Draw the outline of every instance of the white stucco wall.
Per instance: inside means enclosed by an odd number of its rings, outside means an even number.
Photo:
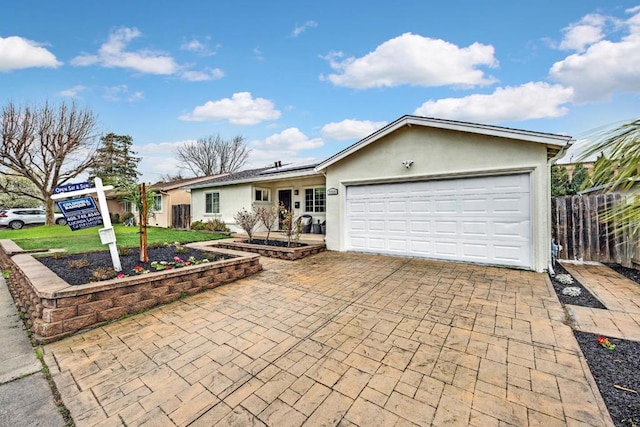
[[[533,268],[537,271],[544,271],[548,266],[550,255],[550,215],[549,210],[550,190],[546,148],[543,144],[418,126],[409,127],[405,126],[359,150],[326,169],[326,189],[338,188],[338,195],[327,196],[327,231],[326,242],[329,250],[345,250],[345,223],[346,189],[347,185],[410,180],[437,179],[510,173],[531,173],[532,199],[531,207]],[[410,170],[401,164],[403,160],[414,160]]]
[[[249,210],[254,203],[263,206],[267,206],[279,203],[278,196],[278,189],[292,189],[292,200],[296,217],[307,213],[312,215],[314,222],[326,220],[325,213],[309,212],[305,211],[304,189],[325,186],[324,176],[320,175],[315,176],[271,181],[261,181],[253,183],[240,184],[202,189],[192,189],[191,197],[192,221],[201,220],[205,222],[214,218],[221,218],[233,232],[242,231],[235,222],[233,216],[243,208]],[[220,214],[205,214],[205,192],[220,191]],[[271,197],[270,202],[254,202],[254,195],[257,188],[270,190]],[[299,202],[300,208],[295,209],[295,202]],[[257,231],[265,231],[264,226]],[[294,191],[298,190],[297,196]]]

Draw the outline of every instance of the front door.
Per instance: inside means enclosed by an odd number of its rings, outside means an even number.
[[[279,205],[283,205],[289,212],[292,207],[292,189],[282,189],[278,191],[278,201]],[[279,215],[279,229],[281,230],[283,229],[282,225],[283,217],[282,212]]]

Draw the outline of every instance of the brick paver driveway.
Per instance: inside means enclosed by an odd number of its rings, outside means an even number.
[[[45,357],[62,397],[77,425],[199,425],[265,425],[276,426],[325,425],[357,426],[452,425],[496,426],[509,425],[610,425],[610,420],[569,327],[563,323],[566,314],[543,275],[530,272],[410,259],[329,252],[295,262],[264,259],[265,271],[250,278],[45,346]]]

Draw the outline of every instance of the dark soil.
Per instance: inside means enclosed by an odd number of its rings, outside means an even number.
[[[598,335],[577,331],[573,331],[581,348],[611,416],[616,426],[640,426],[640,374],[640,342],[631,341],[613,338],[609,338],[610,343],[617,345],[614,350],[608,350],[597,343]],[[639,392],[637,393],[619,389],[613,386],[615,385]]]
[[[290,247],[286,241],[278,240],[271,240],[267,241],[263,239],[252,239],[251,244],[260,245],[272,246],[277,247],[288,247],[293,248],[307,246],[307,244],[296,242],[291,242]],[[244,240],[241,242],[249,244],[249,240]]]
[[[605,263],[605,265],[618,273],[639,284],[640,284],[640,271],[636,269],[632,268],[628,268],[620,265],[620,264],[609,263]]]
[[[38,260],[61,278],[71,285],[81,285],[94,281],[111,279],[117,276],[113,269],[113,265],[109,250],[108,251],[94,252],[68,255],[39,257]],[[230,258],[230,256],[196,250],[184,247],[178,249],[174,246],[168,246],[157,248],[148,248],[148,263],[139,262],[139,248],[134,248],[128,255],[120,255],[120,259],[123,273],[130,276],[135,275],[134,267],[139,266],[146,270],[155,271],[150,264],[154,261],[159,262],[163,261],[172,262],[176,256],[186,261],[191,255],[197,260],[208,259],[213,262],[218,260]],[[93,275],[97,271],[106,273],[99,279]]]
[[[558,282],[555,278],[550,276],[550,278],[559,300],[564,304],[574,305],[592,308],[606,309],[606,307],[586,288],[578,281],[574,278],[573,284],[567,286],[573,286],[581,288],[581,294],[576,297],[562,294],[562,291],[566,286]],[[556,274],[569,274],[566,269],[563,268],[561,264],[556,263],[554,267]]]

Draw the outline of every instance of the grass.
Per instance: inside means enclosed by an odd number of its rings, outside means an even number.
[[[26,227],[20,230],[0,230],[0,239],[11,239],[24,250],[45,249],[64,249],[69,253],[78,253],[107,250],[107,246],[102,244],[98,232],[100,226],[76,231],[71,231],[67,226],[46,226]],[[184,231],[150,226],[147,230],[147,240],[149,245],[156,243],[173,242],[187,243],[225,238],[228,236],[206,232],[194,231]],[[120,225],[114,225],[118,247],[139,247],[139,227],[127,227]]]

